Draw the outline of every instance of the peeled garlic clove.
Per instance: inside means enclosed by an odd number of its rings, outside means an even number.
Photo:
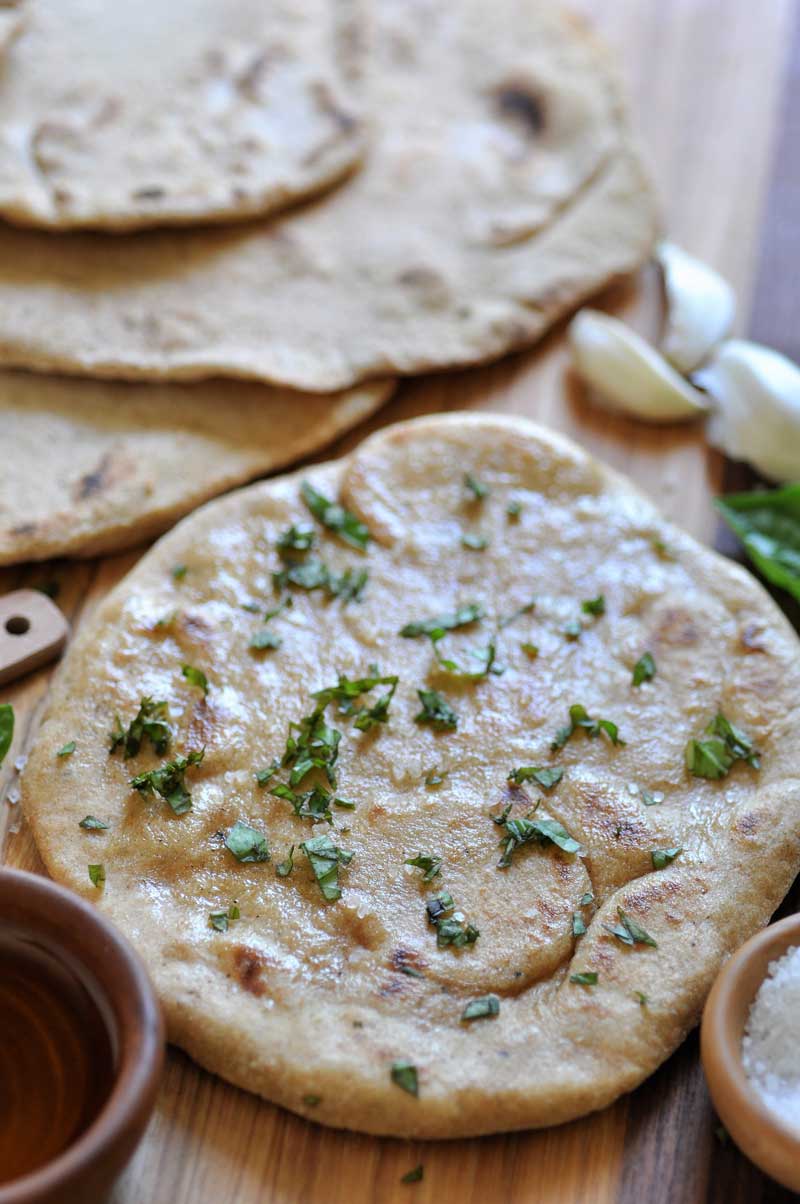
[[[704,413],[707,407],[702,395],[677,373],[658,352],[624,323],[596,310],[585,308],[578,312],[569,327],[568,334],[574,369],[591,385],[610,408],[649,422],[670,422],[694,418]]]
[[[729,340],[722,345],[708,367],[694,374],[694,378],[717,403],[708,422],[707,435],[709,442],[733,458],[746,461],[769,479],[783,483],[800,479],[800,368],[785,356],[762,345],[742,340]]]
[[[661,346],[662,352],[675,368],[686,375],[699,366],[728,333],[735,315],[736,304],[734,290],[717,272],[673,243],[662,242],[656,252],[663,274],[668,307],[666,331]]]

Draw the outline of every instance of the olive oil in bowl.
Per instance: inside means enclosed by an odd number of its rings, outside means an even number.
[[[66,961],[23,933],[0,932],[0,1186],[44,1166],[71,1145],[86,1131],[102,1108],[114,1084],[116,1056],[110,1028],[89,982]]]

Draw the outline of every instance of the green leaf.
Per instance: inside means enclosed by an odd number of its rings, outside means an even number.
[[[202,762],[205,750],[191,751],[185,756],[180,756],[157,769],[140,774],[130,780],[130,785],[145,797],[154,793],[160,795],[169,805],[176,815],[183,815],[191,809],[191,796],[185,785],[185,774],[187,769]]]
[[[304,553],[311,549],[316,543],[316,534],[312,526],[303,524],[294,524],[279,535],[277,542],[277,546],[281,552],[297,552]]]
[[[202,690],[204,696],[208,694],[209,686],[208,680],[205,673],[201,670],[188,664],[183,664],[181,670],[183,677],[193,686]]]
[[[664,802],[664,798],[663,792],[660,791],[652,792],[642,787],[641,792],[642,803],[646,806],[658,805]]]
[[[291,564],[279,571],[272,574],[273,585],[277,589],[284,589],[291,585],[306,591],[324,590],[330,597],[339,597],[345,604],[352,601],[360,601],[368,581],[368,571],[364,568],[356,569],[348,568],[340,575],[333,574],[323,562],[313,557],[304,562]]]
[[[521,617],[534,611],[537,600],[533,599],[517,609],[508,616],[498,621],[498,630],[502,630]]]
[[[579,905],[582,907],[591,904],[594,900],[594,895],[592,891],[586,891],[579,901]]]
[[[577,937],[586,934],[586,925],[580,912],[574,912],[572,918],[572,934]]]
[[[426,787],[433,789],[437,788],[444,783],[447,776],[447,771],[443,771],[436,769],[428,772],[424,780]]]
[[[496,1017],[500,1011],[500,1001],[498,996],[494,994],[487,995],[470,1001],[466,1004],[461,1016],[461,1021],[470,1021],[481,1018]]]
[[[655,849],[651,852],[652,863],[655,870],[659,870],[664,868],[674,860],[683,850],[681,846],[669,848]]]
[[[569,979],[570,983],[586,986],[593,986],[598,984],[598,973],[593,971],[584,971],[572,974]]]
[[[569,724],[559,730],[551,743],[551,750],[555,751],[563,747],[576,731],[583,729],[590,738],[597,738],[603,732],[613,744],[619,746],[624,745],[625,741],[619,737],[617,725],[608,719],[593,719],[581,704],[573,704],[569,709]]]
[[[92,815],[88,815],[79,823],[79,827],[85,830],[95,831],[108,830],[109,825]]]
[[[455,612],[413,622],[407,624],[399,631],[401,636],[407,638],[413,638],[421,636],[429,636],[438,632],[451,631],[474,623],[485,617],[485,608],[479,603],[469,603],[459,607]]]
[[[532,780],[545,790],[551,789],[561,781],[564,771],[562,767],[545,767],[531,766],[513,769],[508,776],[508,781],[519,784]]]
[[[262,788],[267,786],[281,767],[281,761],[276,756],[270,766],[265,769],[260,770],[256,772],[255,776],[257,784]]]
[[[435,690],[416,690],[424,709],[415,716],[415,722],[419,724],[427,724],[438,730],[455,730],[458,725],[458,716],[444,697]]]
[[[392,1082],[408,1093],[416,1097],[419,1093],[417,1069],[413,1063],[404,1060],[396,1061],[392,1064],[390,1073]]]
[[[522,817],[518,819],[507,819],[504,826],[509,839],[505,843],[505,853],[499,867],[504,868],[510,863],[511,857],[516,848],[532,841],[545,845],[551,842],[568,854],[583,853],[580,843],[568,834],[565,828],[555,819]],[[511,849],[508,845],[513,842]]]
[[[319,492],[308,482],[304,481],[301,486],[301,494],[304,501],[316,519],[345,542],[361,551],[365,550],[371,538],[370,532],[366,525],[353,514],[338,503],[332,502]]]
[[[304,842],[299,846],[307,856],[316,879],[324,897],[329,901],[337,901],[341,895],[341,889],[338,884],[339,865],[347,866],[352,859],[353,853],[344,850],[335,845],[328,835],[324,834],[309,841]]]
[[[93,885],[98,889],[102,889],[106,880],[105,867],[101,864],[88,864],[88,876]]]
[[[488,546],[488,538],[479,534],[467,532],[461,535],[461,544],[465,549],[472,550],[485,550]]]
[[[294,866],[293,856],[295,845],[293,844],[290,848],[286,858],[281,862],[276,865],[276,874],[281,877],[286,877],[290,875]]]
[[[745,732],[732,723],[719,711],[707,726],[704,734],[711,737],[705,740],[690,739],[685,747],[684,758],[687,769],[695,776],[717,780],[727,775],[736,760],[743,760],[754,769],[760,768],[760,755]]]
[[[513,521],[518,519],[522,510],[522,502],[518,499],[511,499],[506,507],[506,513],[509,519]]]
[[[648,1003],[648,996],[644,993],[638,990],[633,992],[633,996],[637,1001],[641,1007],[646,1007]]]
[[[470,924],[466,923],[463,917],[458,912],[455,916],[440,920],[436,925],[437,933],[437,946],[441,948],[451,946],[457,948],[461,948],[475,943],[480,935],[479,929]]]
[[[781,587],[800,600],[800,484],[795,483],[773,491],[757,491],[728,495],[716,501],[717,508],[726,522],[742,542],[748,555],[757,568],[768,581]]]
[[[445,916],[454,910],[454,902],[452,897],[448,891],[440,891],[437,895],[430,897],[426,903],[426,910],[429,922],[435,925]]]
[[[636,663],[633,669],[632,678],[632,684],[638,688],[642,683],[655,677],[656,671],[656,665],[652,654],[648,651],[643,654]]]
[[[171,574],[174,580],[178,581],[184,579],[188,570],[188,566],[185,564],[176,564],[171,570]]]
[[[489,494],[489,488],[479,480],[472,473],[465,473],[463,478],[464,486],[471,495],[473,500],[484,500]]]
[[[529,642],[522,642],[520,646],[525,653],[532,659],[535,659],[539,653],[539,649],[536,644]]]
[[[424,1170],[423,1164],[418,1164],[417,1166],[402,1176],[400,1182],[406,1184],[410,1184],[423,1180]]]
[[[1,766],[12,744],[14,729],[14,712],[12,704],[0,704],[0,764]]]
[[[269,852],[265,835],[241,821],[237,821],[228,833],[225,839],[225,846],[240,863],[257,863],[269,860]]]
[[[337,686],[328,687],[316,692],[312,696],[317,700],[318,708],[324,709],[332,701],[337,700],[339,704],[339,713],[348,716],[355,716],[355,727],[362,731],[370,730],[374,725],[388,722],[389,706],[397,688],[399,679],[397,675],[383,675],[375,674],[369,677],[351,680],[341,674]],[[362,694],[370,692],[378,685],[386,685],[391,688],[370,708],[354,705]]]
[[[604,614],[606,609],[606,603],[604,594],[600,594],[596,598],[583,601],[581,606],[582,612],[595,616],[600,616]]]
[[[62,746],[58,751],[56,755],[60,758],[65,758],[71,756],[76,749],[76,742],[72,740]]]
[[[657,943],[646,931],[642,926],[619,906],[617,912],[620,923],[614,927],[604,923],[603,927],[612,935],[622,943],[631,946],[641,944],[657,948]]]
[[[429,854],[418,853],[415,857],[406,859],[404,864],[425,870],[422,881],[426,882],[430,881],[440,873],[442,862],[442,858]]]
[[[122,747],[124,759],[130,759],[138,754],[145,739],[150,741],[157,755],[163,755],[169,746],[171,735],[168,719],[168,705],[166,701],[156,701],[149,696],[141,699],[139,711],[125,730],[119,717],[115,715],[115,727],[111,734],[110,754],[113,755],[118,747]]]
[[[254,650],[260,651],[269,649],[272,650],[279,648],[283,642],[282,637],[275,633],[268,626],[263,626],[252,635],[249,643],[249,647]]]
[[[238,906],[234,904],[225,910],[213,912],[209,914],[209,924],[215,930],[221,932],[227,932],[229,927],[229,923],[240,918],[240,910]]]

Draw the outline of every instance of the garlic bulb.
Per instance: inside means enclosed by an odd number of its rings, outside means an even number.
[[[574,368],[597,392],[609,407],[649,422],[661,423],[696,418],[707,409],[704,397],[676,372],[659,353],[624,323],[596,310],[584,308],[575,317],[569,326],[568,335]]]
[[[657,257],[662,269],[668,309],[666,330],[661,346],[662,352],[675,368],[686,374],[697,368],[723,339],[730,329],[736,310],[735,295],[730,285],[716,271],[672,243],[662,242],[657,250]]]
[[[694,378],[714,399],[716,406],[707,425],[708,441],[733,458],[747,461],[768,479],[781,482],[800,480],[800,368],[786,357],[762,345],[741,340],[729,340],[722,345],[708,367],[695,374]]]

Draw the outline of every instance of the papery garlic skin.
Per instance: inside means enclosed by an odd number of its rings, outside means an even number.
[[[703,363],[728,333],[735,317],[736,301],[733,289],[716,271],[675,244],[663,241],[656,250],[656,257],[662,269],[667,302],[666,330],[661,345],[662,353],[679,372],[687,375]]]
[[[710,443],[733,458],[746,461],[771,481],[784,482],[800,480],[800,368],[785,356],[765,346],[744,340],[729,340],[722,345],[709,365],[693,377],[716,402],[707,426],[707,437]]]
[[[574,369],[598,393],[598,399],[608,407],[648,422],[665,423],[695,418],[702,415],[707,407],[703,396],[675,371],[660,354],[626,324],[597,310],[584,307],[573,319],[567,331]]]

